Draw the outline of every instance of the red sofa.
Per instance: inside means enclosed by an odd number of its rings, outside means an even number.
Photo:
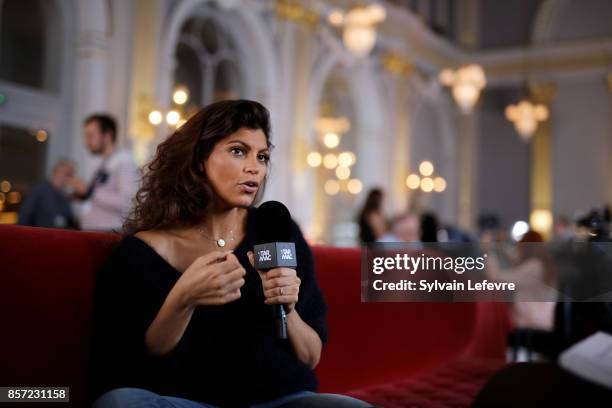
[[[498,303],[360,303],[360,253],[358,249],[315,247],[314,252],[318,280],[329,306],[329,340],[317,369],[322,391],[347,393],[387,408],[402,407],[455,407],[468,406],[485,381],[504,364],[507,332],[511,329],[506,305]],[[70,406],[81,407],[84,401],[95,272],[117,241],[117,237],[110,234],[65,231],[14,226],[0,226],[0,321],[2,325],[0,356],[0,386],[70,386]]]

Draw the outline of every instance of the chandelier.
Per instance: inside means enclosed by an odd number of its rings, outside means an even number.
[[[342,37],[346,48],[357,57],[365,57],[371,52],[375,45],[377,36],[376,25],[385,20],[386,16],[385,8],[381,5],[376,3],[365,6],[358,6],[351,9],[345,14],[341,11],[336,9],[329,14],[328,19],[332,26],[343,27]]]
[[[360,180],[356,178],[350,178],[352,173],[351,167],[355,165],[357,159],[355,154],[350,151],[345,151],[337,153],[333,150],[340,145],[340,137],[350,130],[350,121],[345,117],[323,116],[315,120],[314,127],[325,148],[322,152],[315,150],[311,151],[306,157],[306,161],[309,166],[315,168],[324,167],[326,172],[333,172],[335,177],[328,179],[324,184],[324,191],[329,195],[335,195],[341,192],[347,192],[354,195],[362,191],[362,184]]]
[[[478,100],[482,89],[486,86],[486,79],[484,71],[480,65],[474,64],[470,64],[454,70],[447,68],[442,70],[439,75],[439,79],[442,84],[451,88],[453,98],[463,113],[470,113]]]
[[[441,192],[445,191],[447,184],[445,179],[440,176],[434,176],[434,164],[430,161],[426,160],[419,163],[419,172],[409,174],[406,179],[406,184],[409,189],[414,190],[420,190],[426,193],[435,192],[441,193]]]
[[[148,117],[149,123],[154,126],[159,126],[164,120],[164,116],[167,125],[173,127],[178,128],[186,122],[186,115],[183,108],[186,103],[189,99],[189,92],[187,87],[183,85],[178,85],[173,92],[172,99],[175,107],[164,113],[159,110],[153,110],[149,112]]]
[[[528,100],[524,99],[515,105],[510,105],[506,108],[505,113],[506,118],[514,124],[515,129],[523,140],[526,141],[530,140],[536,130],[539,123],[548,119],[549,115],[548,108],[542,104],[534,104]]]

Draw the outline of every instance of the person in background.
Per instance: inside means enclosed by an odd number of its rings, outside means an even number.
[[[543,237],[536,231],[530,230],[519,240],[518,251],[518,258],[513,266],[502,267],[495,251],[487,251],[488,257],[485,272],[489,279],[516,283],[515,300],[512,306],[512,312],[515,329],[512,340],[514,357],[516,361],[519,346],[526,346],[529,360],[531,351],[536,350],[550,356],[553,352],[553,327],[556,301],[558,296],[557,289],[557,276],[552,257],[544,243]],[[483,241],[483,247],[487,247],[487,243]]]
[[[421,242],[438,242],[438,229],[439,229],[437,217],[432,213],[425,213],[421,215]]]
[[[571,220],[565,216],[561,215],[554,218],[553,231],[553,241],[558,243],[565,242],[569,242],[573,240],[575,234],[573,226]]]
[[[391,222],[391,231],[385,234],[377,240],[379,242],[399,242],[420,243],[421,235],[420,222],[419,217],[412,213],[407,212],[396,216]]]
[[[70,182],[75,191],[75,197],[83,202],[80,215],[80,222],[83,230],[119,230],[128,214],[138,186],[138,169],[130,151],[117,149],[117,125],[115,120],[107,114],[95,114],[85,118],[83,131],[86,147],[93,154],[102,157],[102,162],[89,184],[85,184],[82,180],[75,178]]]
[[[384,235],[387,229],[386,222],[383,212],[383,193],[381,189],[375,188],[368,193],[365,203],[358,215],[359,235],[360,242],[363,244],[368,244],[374,242]]]
[[[518,262],[514,266],[506,268],[501,267],[497,257],[493,251],[488,255],[486,273],[491,279],[508,282],[513,282],[517,284],[516,295],[518,299],[528,299],[531,301],[522,301],[516,302],[513,308],[514,322],[517,327],[544,330],[552,330],[555,301],[544,301],[556,296],[557,280],[552,258],[543,244],[544,240],[538,232],[530,230],[520,239],[518,247]]]
[[[72,211],[69,198],[65,191],[74,174],[74,166],[72,162],[62,159],[55,164],[50,178],[37,185],[33,188],[25,199],[20,209],[18,221],[19,225],[53,228],[57,228],[78,229],[78,222]]]

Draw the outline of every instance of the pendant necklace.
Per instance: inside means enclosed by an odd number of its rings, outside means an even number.
[[[233,240],[234,237],[233,233],[233,229],[229,231],[229,232],[231,236],[227,241],[223,238],[221,237],[217,239],[212,238],[206,235],[204,232],[203,228],[200,227],[199,230],[200,234],[206,239],[213,241],[217,244],[218,247],[224,247],[227,243],[228,241]]]

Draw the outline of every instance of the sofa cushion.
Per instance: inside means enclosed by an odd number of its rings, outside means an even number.
[[[469,407],[476,396],[490,377],[505,364],[497,359],[493,360],[481,359],[459,359],[451,363],[417,376],[383,385],[373,386],[347,392],[348,395],[367,401],[378,407],[393,408],[456,408]]]

